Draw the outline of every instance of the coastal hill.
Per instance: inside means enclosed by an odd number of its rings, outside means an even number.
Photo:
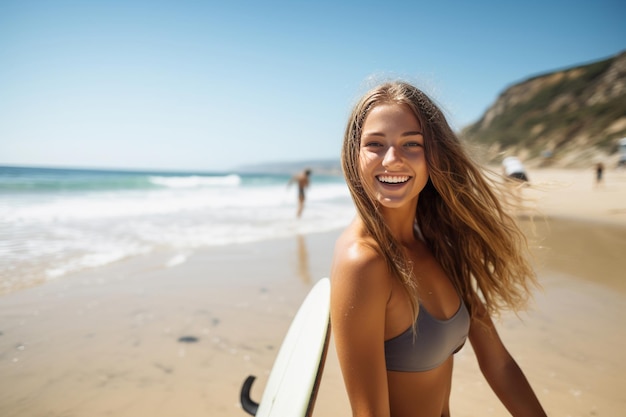
[[[460,136],[480,149],[477,154],[483,162],[498,163],[507,155],[517,155],[530,166],[577,167],[587,167],[596,162],[602,161],[613,167],[618,158],[617,141],[626,135],[626,51],[611,58],[535,76],[511,86],[502,92],[495,102],[477,122],[466,127],[460,132]]]

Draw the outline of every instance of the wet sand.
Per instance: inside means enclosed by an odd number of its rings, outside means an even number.
[[[167,267],[174,253],[159,253],[118,263],[1,296],[0,307],[0,416],[246,416],[238,404],[240,385],[249,374],[258,376],[251,395],[259,400],[267,374],[295,311],[315,281],[328,275],[336,232],[202,250],[178,265]],[[532,187],[524,190],[524,197],[535,202],[534,221],[525,225],[536,232],[534,251],[542,290],[536,292],[532,309],[519,317],[505,314],[498,324],[503,340],[522,367],[550,416],[619,416],[626,410],[626,396],[622,387],[626,366],[620,355],[626,346],[623,324],[626,317],[626,172],[607,171],[603,188],[595,187],[592,171],[531,171]],[[484,380],[468,344],[456,357],[451,405],[455,416],[508,416]],[[331,339],[331,345],[314,415],[323,416],[351,415]]]

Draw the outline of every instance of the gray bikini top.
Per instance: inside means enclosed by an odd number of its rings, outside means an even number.
[[[417,372],[430,370],[439,366],[451,355],[459,350],[464,344],[468,335],[470,323],[470,315],[462,299],[457,313],[448,320],[440,320],[433,317],[420,304],[418,317],[416,321],[416,331],[415,338],[411,327],[401,334],[384,342],[386,365],[387,371]]]

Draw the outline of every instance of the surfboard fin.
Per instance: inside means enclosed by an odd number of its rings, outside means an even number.
[[[250,398],[250,390],[256,377],[251,375],[247,377],[242,386],[240,396],[240,401],[243,409],[250,415],[255,416],[258,410],[259,404],[254,401]]]

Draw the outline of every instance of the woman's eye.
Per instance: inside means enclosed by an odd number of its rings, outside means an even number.
[[[405,145],[405,146],[410,147],[422,147],[423,145],[421,143],[417,142],[410,142]]]
[[[365,147],[381,147],[382,145],[381,143],[377,142],[366,142],[365,145]]]

